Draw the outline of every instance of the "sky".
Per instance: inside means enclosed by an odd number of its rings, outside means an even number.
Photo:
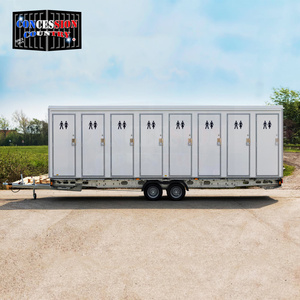
[[[53,0],[49,2],[30,0],[0,0],[0,114],[10,120],[14,110],[21,110],[30,118],[47,119],[47,109],[50,105],[264,105],[269,101],[273,88],[287,87],[299,91],[300,41],[300,2],[296,0],[235,0],[127,0],[111,0],[85,1]],[[82,11],[82,50],[46,52],[19,50],[12,50],[12,11],[41,10],[44,9]]]

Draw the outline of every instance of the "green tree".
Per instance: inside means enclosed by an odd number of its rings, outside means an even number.
[[[32,145],[38,145],[39,143],[39,139],[41,131],[41,121],[37,120],[39,119],[34,118],[33,120],[29,121],[29,125],[27,127],[27,131],[29,140],[29,144]]]
[[[41,141],[40,145],[48,145],[48,123],[45,121],[41,121]]]
[[[0,144],[1,146],[4,142],[6,135],[6,131],[8,130],[9,124],[8,120],[5,117],[1,116],[0,119],[0,130],[2,130],[4,131],[0,133]]]
[[[285,138],[287,142],[292,143],[300,143],[300,92],[298,91],[291,90],[287,88],[274,88],[273,93],[270,97],[273,104],[278,105],[282,105],[284,109],[283,113],[284,123]]]
[[[19,133],[15,132],[12,132],[8,134],[3,143],[4,146],[17,145],[22,145],[22,137]]]
[[[12,116],[13,121],[16,123],[17,123],[18,129],[19,130],[20,130],[25,136],[27,132],[27,128],[29,124],[29,120],[27,116],[24,114],[22,110],[20,111],[15,111]]]
[[[38,120],[39,119],[34,118],[33,120],[29,121],[29,124],[27,128],[27,144],[34,145],[47,145],[48,143],[48,126],[47,122]]]
[[[8,130],[9,126],[9,122],[5,117],[1,116],[0,119],[0,130]]]

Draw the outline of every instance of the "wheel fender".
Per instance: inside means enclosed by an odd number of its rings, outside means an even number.
[[[146,184],[145,182],[141,190],[144,191],[146,187],[150,184],[155,183],[160,185],[160,182],[157,180],[149,180],[151,181],[147,181]]]
[[[189,191],[189,189],[187,185],[184,181],[178,180],[173,180],[175,181],[171,181],[169,185],[170,186],[173,184],[181,184],[185,187],[186,191]]]

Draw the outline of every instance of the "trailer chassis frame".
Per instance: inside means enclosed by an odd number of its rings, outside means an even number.
[[[49,184],[36,184],[34,178],[32,184],[25,184],[22,177],[21,180],[11,183],[3,183],[3,185],[8,186],[9,189],[14,190],[33,189],[33,198],[37,199],[36,190],[55,190],[78,191],[85,189],[140,189],[144,192],[145,187],[151,183],[155,183],[160,185],[162,189],[166,189],[171,185],[175,183],[183,185],[186,190],[193,189],[222,189],[237,188],[260,187],[266,189],[277,188],[281,186],[282,182],[282,178],[247,178],[243,179],[227,178],[218,179],[214,178],[188,178],[184,179],[180,178],[164,178],[160,179],[146,178],[141,179],[139,178],[130,179],[126,178],[112,179],[84,179],[80,178],[74,179],[51,179]]]

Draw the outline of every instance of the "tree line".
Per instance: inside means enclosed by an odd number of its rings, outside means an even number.
[[[30,119],[26,116],[22,110],[20,111],[15,111],[12,115],[12,120],[17,126],[13,127],[9,121],[9,120],[2,116],[0,118],[0,146],[19,145],[17,146],[26,145],[48,145],[48,125],[47,121],[35,119],[37,118]]]
[[[291,144],[300,144],[300,92],[298,91],[291,90],[288,88],[274,88],[271,97],[270,95],[271,102],[267,104],[282,105],[284,109],[283,113],[284,125],[283,123],[284,129],[284,142]]]
[[[21,111],[15,111],[12,116],[12,120],[17,125],[15,128],[11,127],[9,121],[1,115],[0,120],[0,146],[17,145],[48,145],[48,123],[43,120],[39,120],[35,118],[30,119]],[[266,103],[270,105],[282,105],[284,109],[283,113],[284,123],[284,142],[291,144],[300,144],[300,92],[292,90],[288,88],[274,88],[270,98],[271,102]]]

